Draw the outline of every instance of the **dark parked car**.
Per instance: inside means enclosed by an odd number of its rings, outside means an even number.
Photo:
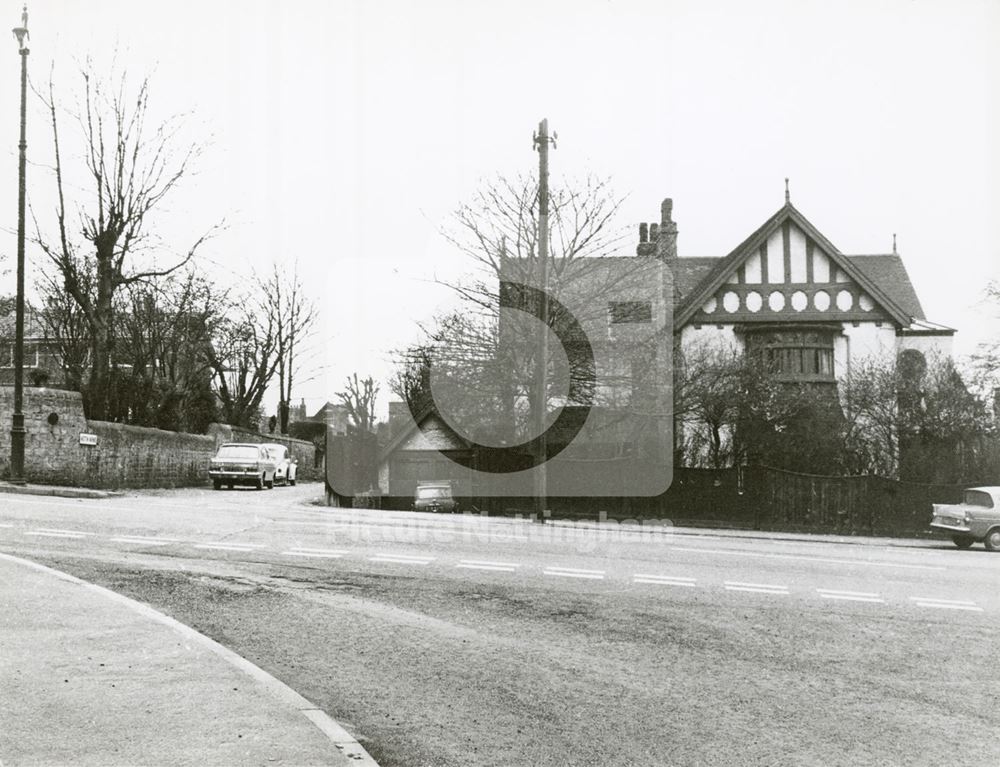
[[[224,484],[231,489],[236,485],[250,485],[259,490],[265,487],[273,489],[276,470],[276,462],[266,446],[258,444],[226,443],[221,446],[210,463],[209,474],[215,490],[220,490]]]
[[[958,504],[933,504],[933,515],[930,528],[950,533],[954,543],[961,548],[967,548],[976,542],[983,542],[987,551],[1000,551],[1000,487],[978,487],[965,490],[963,501]]]
[[[413,509],[417,511],[444,512],[458,512],[458,505],[453,495],[451,482],[445,481],[438,481],[436,482],[419,482],[417,486],[413,505]]]

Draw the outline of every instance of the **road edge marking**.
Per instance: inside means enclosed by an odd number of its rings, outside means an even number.
[[[377,763],[358,741],[347,732],[339,723],[302,695],[249,660],[189,626],[145,604],[124,595],[56,569],[22,558],[0,552],[1,559],[34,569],[99,593],[130,608],[135,612],[170,628],[187,638],[199,643],[235,668],[251,677],[275,697],[294,708],[314,726],[322,732],[336,749],[358,764],[368,767],[380,767]]]

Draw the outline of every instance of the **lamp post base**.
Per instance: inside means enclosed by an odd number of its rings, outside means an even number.
[[[11,454],[10,475],[8,480],[9,484],[22,485],[27,484],[24,475],[24,454],[26,430],[24,426],[24,417],[22,412],[14,412],[13,417],[13,425],[11,431]]]

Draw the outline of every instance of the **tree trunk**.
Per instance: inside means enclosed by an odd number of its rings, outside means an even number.
[[[109,411],[110,380],[111,358],[114,286],[113,282],[111,254],[102,253],[99,245],[96,261],[97,279],[97,294],[94,306],[91,372],[88,388],[89,410],[88,417],[97,420],[107,420]]]

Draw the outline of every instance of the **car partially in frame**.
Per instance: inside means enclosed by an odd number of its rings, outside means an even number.
[[[949,533],[953,542],[960,548],[967,548],[978,542],[982,542],[988,551],[1000,551],[1000,486],[966,488],[961,504],[932,504],[933,514],[930,526],[934,530]]]
[[[263,488],[273,489],[276,470],[275,460],[265,445],[253,443],[224,443],[219,448],[209,465],[209,476],[215,490],[220,490],[223,485],[231,489],[236,485],[249,485],[259,490]]]
[[[276,484],[281,484],[295,486],[297,478],[297,463],[287,446],[276,443],[263,443],[276,463],[275,480]]]

